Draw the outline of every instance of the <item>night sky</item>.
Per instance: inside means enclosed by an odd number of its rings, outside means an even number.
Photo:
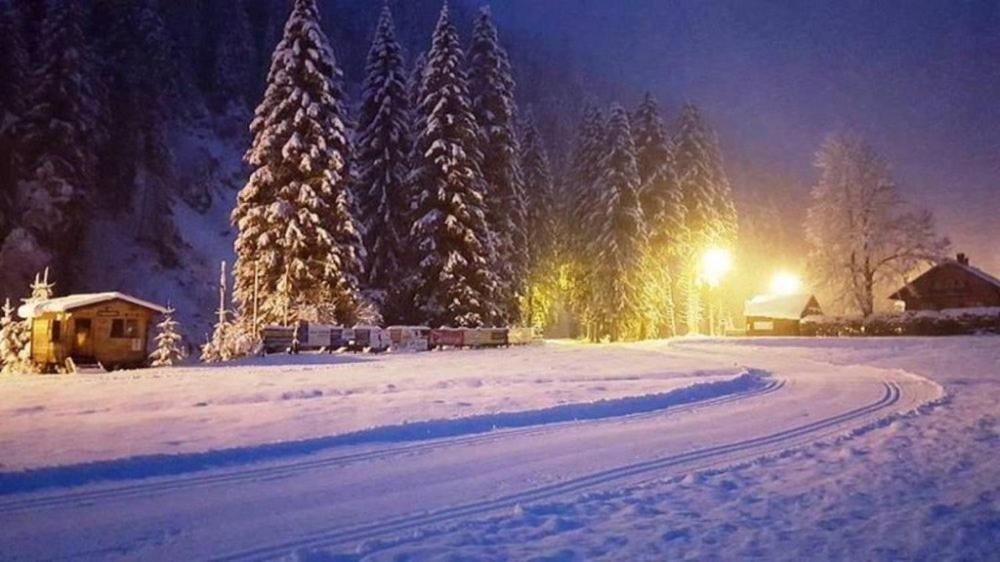
[[[583,83],[601,96],[635,103],[643,89],[650,89],[671,108],[687,99],[703,105],[720,133],[732,179],[742,194],[768,191],[802,204],[816,176],[812,166],[813,154],[828,131],[850,129],[864,134],[891,163],[904,195],[937,214],[940,231],[951,238],[955,249],[971,253],[973,263],[995,273],[1000,272],[1000,67],[1000,2],[987,0],[790,2],[782,0],[709,1],[613,0],[511,0],[492,3],[499,23],[514,34],[532,37],[558,56],[571,56]]]

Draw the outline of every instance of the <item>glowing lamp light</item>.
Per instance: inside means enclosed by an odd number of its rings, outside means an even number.
[[[723,276],[732,269],[732,257],[729,251],[723,248],[711,248],[702,255],[701,270],[702,278],[709,286],[714,287],[718,286]]]
[[[802,289],[802,283],[800,278],[793,274],[786,272],[778,272],[772,279],[770,285],[770,290],[772,294],[779,295],[790,295],[800,293]]]

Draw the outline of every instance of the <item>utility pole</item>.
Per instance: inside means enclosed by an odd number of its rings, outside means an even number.
[[[224,325],[226,321],[226,308],[225,303],[227,287],[226,276],[226,263],[223,259],[221,263],[220,273],[219,296],[218,322],[220,326]]]

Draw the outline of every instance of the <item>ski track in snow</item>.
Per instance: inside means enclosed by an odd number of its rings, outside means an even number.
[[[483,433],[446,433],[412,443],[340,453],[337,448],[304,457],[279,458],[241,468],[215,469],[190,475],[146,479],[134,484],[91,485],[76,489],[14,494],[0,502],[0,537],[17,559],[72,557],[166,559],[215,557],[220,560],[266,560],[290,555],[307,560],[354,560],[366,555],[419,553],[422,536],[441,540],[503,513],[526,513],[535,507],[577,500],[689,474],[732,467],[880,425],[944,397],[941,386],[908,372],[859,364],[835,365],[799,354],[788,359],[769,351],[740,350],[739,360],[774,376],[740,375],[758,382],[728,387],[722,392],[689,393],[684,387],[655,396],[652,402],[626,398],[610,399],[583,421],[570,421],[577,405],[561,405],[515,415],[513,428]],[[709,343],[660,343],[628,347],[628,353],[661,355],[663,364],[720,363],[719,351]],[[479,559],[508,558],[484,549]],[[452,432],[464,421],[444,420]],[[718,380],[701,385],[709,389],[727,384]],[[82,530],[72,522],[89,520]],[[490,417],[480,415],[478,427]]]

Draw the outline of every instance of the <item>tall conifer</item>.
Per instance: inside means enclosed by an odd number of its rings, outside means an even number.
[[[415,219],[410,235],[413,269],[410,284],[419,320],[434,325],[478,326],[488,323],[496,315],[490,300],[497,290],[489,259],[492,255],[488,246],[489,232],[485,214],[484,184],[480,170],[479,133],[471,107],[463,54],[457,32],[445,4],[435,30],[422,78],[418,120],[422,125],[416,136],[414,153],[417,157],[411,179],[411,204]]]
[[[245,317],[250,317],[256,288],[261,321],[282,322],[286,305],[295,314],[319,306],[331,308],[336,321],[352,322],[357,309],[364,254],[350,189],[350,152],[339,70],[327,38],[321,28],[315,0],[296,0],[282,39],[274,53],[266,92],[250,128],[254,139],[245,159],[254,168],[249,181],[240,193],[232,218],[239,232],[236,243],[235,296]]]
[[[470,88],[473,110],[481,133],[482,170],[487,198],[487,219],[495,240],[493,247],[500,280],[497,301],[501,314],[500,321],[517,318],[517,296],[522,292],[527,260],[526,216],[523,181],[518,155],[519,151],[516,124],[515,86],[508,54],[500,44],[497,30],[492,20],[489,8],[483,8],[476,19],[470,51]]]
[[[647,241],[639,195],[639,177],[634,144],[627,111],[623,107],[616,105],[611,108],[606,137],[608,151],[601,161],[601,174],[597,181],[601,204],[600,213],[595,213],[598,227],[591,248],[595,256],[594,307],[597,312],[597,334],[608,337],[613,341],[640,337],[643,323],[642,256]]]
[[[357,162],[359,193],[368,259],[366,270],[368,287],[384,296],[400,279],[409,217],[409,202],[406,183],[411,146],[410,131],[409,95],[401,48],[395,37],[394,23],[387,4],[383,9],[368,56],[357,143]],[[383,306],[383,312],[390,320],[398,318],[403,311],[390,310]]]

